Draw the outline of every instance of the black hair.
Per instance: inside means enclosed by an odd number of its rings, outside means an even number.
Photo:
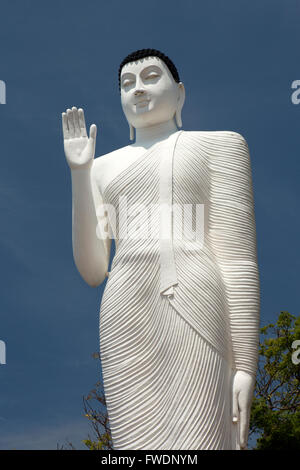
[[[119,67],[118,75],[119,87],[119,92],[121,88],[120,75],[121,77],[121,71],[124,65],[130,62],[138,61],[143,58],[152,56],[160,58],[167,66],[176,82],[179,83],[180,81],[179,75],[177,69],[174,64],[168,56],[159,51],[155,49],[141,49],[131,53],[124,58]]]

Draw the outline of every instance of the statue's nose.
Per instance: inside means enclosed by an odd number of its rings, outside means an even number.
[[[137,89],[136,91],[135,89],[134,95],[138,96],[144,94],[145,92],[145,90],[141,89]]]

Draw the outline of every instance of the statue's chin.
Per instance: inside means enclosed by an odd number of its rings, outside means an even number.
[[[149,103],[148,103],[143,107],[141,107],[137,108],[135,115],[136,116],[143,116],[149,113],[151,113],[151,109],[149,109]]]
[[[142,113],[140,109],[139,114],[135,116],[130,119],[127,119],[130,124],[136,129],[140,129],[152,126],[158,126],[163,124],[171,120],[174,115],[168,115],[157,113],[151,112],[151,110],[147,110],[146,107]]]
[[[165,103],[158,102],[154,100],[145,100],[127,111],[125,114],[128,122],[136,129],[157,125],[171,120],[174,115],[176,110],[174,108],[173,103]]]

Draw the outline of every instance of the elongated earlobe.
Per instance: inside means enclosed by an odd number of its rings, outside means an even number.
[[[182,109],[177,109],[175,116],[175,120],[178,128],[181,128],[182,126],[181,110]]]
[[[129,123],[130,135],[130,140],[133,141],[135,137],[135,131],[134,127],[130,124]]]
[[[175,115],[175,121],[177,125],[178,129],[182,127],[182,120],[181,113],[182,109],[185,99],[185,90],[184,86],[182,82],[180,82],[178,86],[179,86],[179,90],[178,101],[177,107]]]

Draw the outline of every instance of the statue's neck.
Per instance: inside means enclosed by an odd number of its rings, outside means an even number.
[[[173,133],[178,131],[178,129],[173,118],[171,120],[155,125],[143,128],[135,129],[136,138],[133,146],[139,146],[148,147],[164,139],[169,137]]]

